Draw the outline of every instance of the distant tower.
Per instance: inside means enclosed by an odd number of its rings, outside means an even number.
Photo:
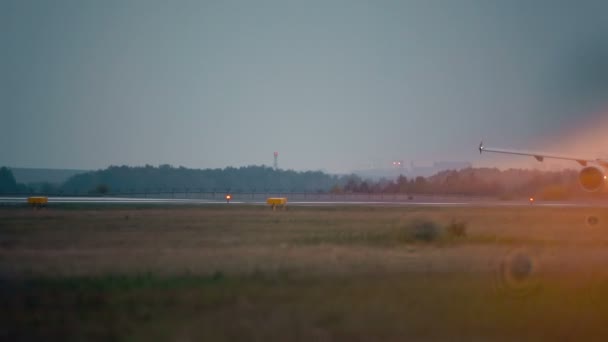
[[[274,152],[274,163],[273,165],[275,170],[278,170],[278,152]]]

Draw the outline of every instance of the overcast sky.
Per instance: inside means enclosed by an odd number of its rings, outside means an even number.
[[[559,137],[577,127],[597,127],[608,92],[608,1],[490,1],[486,0],[438,1],[313,1],[172,1],[0,0],[0,164],[9,166],[93,169],[114,165],[171,164],[199,168],[272,164],[273,151],[278,151],[281,168],[342,172],[387,164],[396,159],[408,161],[459,160],[481,163],[497,159],[480,157],[475,150],[480,139],[500,147],[561,149]],[[597,146],[590,153],[608,151]]]

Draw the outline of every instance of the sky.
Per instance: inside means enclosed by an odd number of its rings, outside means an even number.
[[[516,160],[506,156],[478,156],[477,147],[481,139],[490,146],[608,156],[608,140],[600,127],[608,125],[608,1],[513,0],[498,1],[478,0],[438,1],[276,0],[272,1],[0,0],[0,165],[19,167],[97,169],[113,165],[169,164],[194,168],[222,168],[228,166],[273,165],[273,151],[278,151],[280,168],[299,170],[321,170],[338,173],[388,165],[394,160],[417,161],[469,161],[478,166],[502,165]]]

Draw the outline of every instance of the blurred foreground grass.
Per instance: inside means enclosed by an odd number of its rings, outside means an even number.
[[[381,208],[377,207],[295,208],[287,212],[270,212],[266,207],[232,206],[214,207],[70,207],[45,210],[0,209],[0,340],[301,340],[334,341],[375,340],[605,340],[608,336],[607,216],[602,209],[513,207],[497,208]],[[453,223],[466,226],[466,235],[449,233]],[[591,226],[586,222],[589,215],[597,216],[599,223]]]

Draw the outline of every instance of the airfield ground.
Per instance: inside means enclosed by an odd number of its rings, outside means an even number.
[[[64,204],[40,210],[10,207],[0,209],[0,340],[298,340],[302,341],[405,340],[606,340],[608,333],[608,212],[606,208],[569,207],[406,207],[348,206],[298,207],[274,212],[263,206],[229,205],[193,206]],[[466,235],[460,236],[454,227],[466,227]]]

